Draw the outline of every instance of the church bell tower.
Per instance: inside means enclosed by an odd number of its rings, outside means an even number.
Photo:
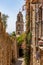
[[[16,27],[16,35],[21,35],[24,31],[24,24],[23,19],[23,15],[20,11],[17,15]]]

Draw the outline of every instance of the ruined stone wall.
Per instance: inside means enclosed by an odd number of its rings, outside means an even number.
[[[12,43],[8,35],[9,34],[6,34],[5,30],[4,32],[3,24],[1,18],[1,12],[0,15],[0,65],[10,65],[11,63],[11,55],[12,57],[11,52],[11,43]]]
[[[12,41],[13,41],[11,48],[12,48],[12,55],[13,57],[12,60],[13,58],[16,63],[17,59],[17,46],[16,37],[12,37]]]

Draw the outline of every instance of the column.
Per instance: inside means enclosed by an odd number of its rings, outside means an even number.
[[[36,51],[35,40],[35,4],[33,4],[33,14],[32,19],[33,27],[32,34],[32,38],[33,50],[33,65],[36,65]]]

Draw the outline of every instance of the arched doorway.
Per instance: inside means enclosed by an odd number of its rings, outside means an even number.
[[[23,50],[20,46],[19,51],[19,57],[23,57],[24,53],[23,54]]]

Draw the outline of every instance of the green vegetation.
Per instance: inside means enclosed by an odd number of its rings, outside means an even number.
[[[17,36],[17,41],[18,45],[22,45],[20,44],[24,41],[26,34],[24,33],[22,34],[18,37]]]
[[[30,34],[29,32],[27,36],[26,34],[26,45],[24,57],[25,63],[25,65],[30,65],[30,61],[31,49],[31,40],[32,36],[31,31]]]
[[[16,34],[14,30],[10,35],[12,36],[16,36]]]
[[[27,16],[26,21],[26,36],[25,40],[26,42],[26,46],[24,54],[25,65],[30,65],[31,53],[31,41],[32,35],[30,29],[30,3],[26,2],[29,4],[25,7],[28,7],[28,10],[26,12],[26,18]]]

